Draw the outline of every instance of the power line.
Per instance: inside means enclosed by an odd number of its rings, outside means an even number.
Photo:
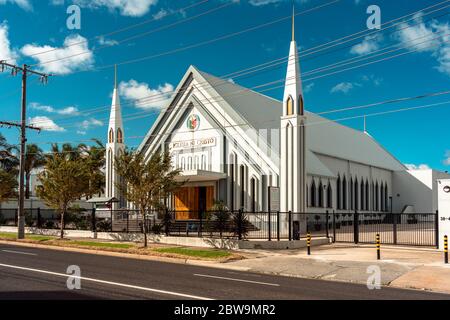
[[[137,27],[156,21],[160,19],[154,17],[152,18],[136,24],[130,25],[126,27],[110,32],[91,37],[86,40],[76,42],[64,46],[64,48],[68,48],[73,46],[82,44],[87,43],[91,40],[99,39],[115,34],[130,30]],[[184,11],[198,6],[209,1],[210,0],[203,0],[193,4],[176,10],[168,13],[162,18],[165,18],[179,13],[183,13]],[[27,56],[31,57],[51,52],[59,50],[59,48],[54,48],[42,51],[29,55]],[[5,61],[11,61],[11,59]]]

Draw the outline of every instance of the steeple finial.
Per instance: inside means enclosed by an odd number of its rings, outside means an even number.
[[[117,65],[114,65],[114,88],[117,89]]]
[[[292,41],[295,41],[295,6],[293,2],[292,9]]]

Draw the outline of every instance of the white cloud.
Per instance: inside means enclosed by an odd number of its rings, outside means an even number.
[[[18,57],[17,53],[11,48],[10,43],[8,36],[9,27],[8,26],[6,21],[5,21],[0,24],[0,60],[8,60],[9,63],[15,64]]]
[[[29,0],[0,0],[0,5],[5,5],[3,4],[10,3],[15,4],[22,8],[23,9],[28,11],[32,10],[32,6]]]
[[[445,159],[443,161],[444,164],[450,166],[450,150],[447,150],[445,154]]]
[[[166,9],[162,9],[155,14],[153,16],[154,19],[159,20],[163,18],[169,14],[169,13]]]
[[[80,125],[83,130],[79,132],[84,132],[92,127],[94,127],[103,126],[103,122],[94,118],[89,118],[91,119],[85,120],[80,124]]]
[[[331,89],[331,93],[336,93],[341,92],[346,94],[356,86],[360,86],[359,84],[347,82],[342,82],[336,85]]]
[[[382,40],[382,36],[374,36],[376,37],[370,36],[366,36],[362,42],[352,47],[350,51],[351,54],[360,55],[368,54],[379,49],[379,45]]]
[[[85,135],[88,133],[85,131],[81,130],[77,130],[76,133],[80,135]]]
[[[432,21],[427,24],[422,21],[422,14],[420,13],[415,15],[416,20],[420,22],[415,25],[404,23],[399,26],[399,31],[396,39],[405,47],[409,50],[414,50],[420,52],[428,52],[435,58],[438,63],[436,69],[443,73],[450,75],[450,28],[449,23],[439,22],[435,20]]]
[[[30,105],[31,109],[43,111],[50,113],[56,113],[62,115],[78,115],[79,113],[78,109],[75,107],[71,106],[61,109],[56,109],[50,106],[45,105],[41,105],[38,103],[32,102],[34,103],[30,103]]]
[[[110,39],[106,39],[104,36],[100,36],[99,38],[98,36],[98,43],[103,46],[111,46],[118,45],[119,43],[118,41]]]
[[[303,90],[306,94],[307,93],[311,92],[313,88],[315,85],[315,83],[309,83],[311,84],[307,84],[304,88]]]
[[[49,118],[45,116],[35,116],[37,117],[29,118],[28,122],[29,124],[37,127],[44,131],[48,131],[61,132],[65,131],[65,129],[57,125],[54,121]]]
[[[405,166],[406,166],[408,170],[427,170],[432,169],[426,164],[421,164],[417,165],[411,164],[405,164]]]
[[[128,100],[134,101],[136,107],[147,109],[160,109],[164,107],[170,98],[172,93],[174,89],[173,85],[166,83],[164,85],[160,85],[154,89],[150,88],[148,84],[144,82],[140,83],[133,79],[132,79],[127,82],[122,81],[119,85],[119,92],[121,96]]]
[[[57,74],[61,75],[65,74],[69,74],[77,70],[90,68],[94,61],[94,56],[92,51],[88,47],[88,41],[83,37],[77,34],[66,37],[64,43],[63,47],[58,48],[47,45],[41,46],[34,44],[28,44],[21,48],[22,55],[30,56],[38,61],[43,72]],[[55,62],[45,63],[49,61],[53,61]]]
[[[101,7],[105,7],[109,10],[114,12],[114,11],[118,10],[122,16],[127,16],[138,17],[142,16],[146,14],[150,11],[150,7],[157,4],[158,0],[74,0],[73,3],[86,8],[96,9]]]

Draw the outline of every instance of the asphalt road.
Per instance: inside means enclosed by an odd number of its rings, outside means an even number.
[[[238,299],[242,300],[303,299],[450,299],[450,295],[408,290],[385,288],[378,290],[368,290],[366,286],[339,282],[293,278],[179,264],[59,251],[0,244],[0,300],[13,299],[181,299],[219,299],[223,300]],[[69,265],[78,265],[81,271],[81,290],[68,290],[66,283],[68,276],[66,272]]]

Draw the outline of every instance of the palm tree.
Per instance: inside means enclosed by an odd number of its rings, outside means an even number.
[[[18,159],[14,153],[17,149],[15,146],[11,145],[7,142],[5,137],[0,133],[0,167],[7,171],[16,171],[19,163]]]
[[[24,166],[25,176],[25,198],[29,200],[30,194],[30,179],[32,170],[36,168],[42,167],[45,163],[45,158],[43,154],[41,149],[35,144],[27,144],[26,149]]]

